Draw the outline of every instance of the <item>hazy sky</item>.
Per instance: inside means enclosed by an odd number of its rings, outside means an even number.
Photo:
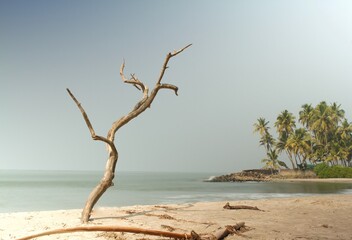
[[[126,59],[125,74],[134,73],[151,88],[159,75],[166,53],[193,43],[191,48],[171,60],[163,82],[177,85],[180,89],[178,98],[169,90],[160,91],[151,108],[117,132],[116,143],[119,153],[118,169],[122,171],[189,171],[230,172],[247,168],[257,168],[263,165],[259,162],[265,155],[258,143],[258,135],[253,134],[253,123],[262,116],[273,122],[280,111],[287,109],[297,115],[301,105],[305,103],[316,104],[322,100],[340,103],[351,121],[352,113],[352,1],[251,1],[247,0],[239,1],[108,1],[70,0],[56,1],[34,0],[30,1],[0,0],[0,169],[33,169],[96,170],[104,169],[107,156],[104,144],[92,140],[81,114],[64,89],[70,88],[85,109],[97,133],[105,136],[114,121],[131,110],[142,95],[134,87],[122,83],[119,74],[120,63]]]

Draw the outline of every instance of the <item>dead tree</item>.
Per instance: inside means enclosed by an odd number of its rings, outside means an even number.
[[[113,181],[115,174],[115,169],[118,158],[118,152],[115,146],[114,141],[116,132],[130,121],[135,118],[150,107],[159,90],[164,89],[169,89],[174,91],[177,96],[178,94],[178,87],[174,85],[161,82],[168,67],[168,63],[171,58],[182,52],[192,44],[190,44],[179,50],[167,54],[159,76],[154,87],[149,94],[149,88],[132,73],[129,79],[125,77],[124,72],[125,63],[123,62],[120,69],[120,74],[124,83],[127,83],[132,85],[142,92],[142,98],[128,114],[115,121],[105,137],[97,135],[96,134],[87,114],[79,102],[68,88],[67,91],[81,112],[91,135],[92,139],[107,143],[109,156],[106,165],[104,174],[100,182],[93,190],[90,194],[82,212],[81,220],[84,224],[88,222],[92,209],[99,199],[109,187],[113,185]]]

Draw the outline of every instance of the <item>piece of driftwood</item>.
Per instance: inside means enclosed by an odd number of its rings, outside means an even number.
[[[214,234],[204,234],[200,235],[193,231],[190,233],[179,233],[139,228],[132,227],[116,226],[81,226],[69,228],[65,228],[52,230],[20,238],[16,240],[29,240],[35,238],[51,235],[57,234],[61,234],[75,232],[93,232],[97,231],[106,232],[118,232],[151,235],[176,239],[193,240],[222,240],[230,234],[235,233],[245,226],[245,222],[239,222],[234,225],[230,226],[226,226],[225,228],[218,231]]]
[[[199,236],[196,233],[192,232],[191,234],[183,233],[168,232],[166,231],[152,230],[140,228],[131,227],[115,226],[78,226],[80,227],[76,227],[59,229],[52,230],[36,234],[17,239],[18,240],[27,240],[44,236],[56,234],[59,234],[75,232],[87,232],[85,231],[91,232],[95,231],[112,232],[121,232],[141,234],[152,235],[156,236],[167,237],[177,239],[187,239],[194,240],[198,239],[193,237]]]
[[[245,222],[240,222],[232,226],[226,226],[225,229],[222,229],[218,231],[214,234],[216,240],[221,240],[225,238],[230,234],[236,233],[238,231],[243,227],[245,226]]]
[[[225,209],[234,210],[246,209],[251,210],[255,210],[262,211],[264,210],[261,210],[255,206],[255,207],[244,205],[238,205],[232,206],[227,202],[224,206],[223,208]]]

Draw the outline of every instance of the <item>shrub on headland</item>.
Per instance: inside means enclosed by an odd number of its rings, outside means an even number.
[[[271,176],[274,179],[306,179],[317,178],[316,173],[311,170],[306,170],[304,171],[300,170],[284,169],[280,171],[279,174]]]
[[[331,167],[324,163],[323,163],[315,166],[314,171],[319,178],[352,178],[352,168],[350,167],[344,167],[339,165],[331,166]]]

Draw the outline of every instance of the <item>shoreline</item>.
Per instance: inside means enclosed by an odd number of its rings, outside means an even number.
[[[352,194],[339,194],[335,195],[318,195],[305,197],[279,198],[252,200],[228,201],[231,205],[246,205],[256,207],[264,211],[242,210],[228,210],[223,208],[227,201],[215,202],[203,202],[184,204],[156,205],[139,205],[124,207],[96,208],[92,214],[92,221],[87,225],[92,226],[103,226],[110,225],[130,227],[135,227],[181,233],[190,233],[191,229],[199,233],[212,233],[227,225],[233,225],[239,222],[244,222],[247,227],[247,231],[240,233],[245,236],[254,239],[349,239],[352,234],[350,214],[352,210]],[[34,212],[0,213],[0,239],[15,239],[41,232],[55,229],[82,226],[79,220],[81,209],[65,210]],[[81,239],[117,239],[121,240],[130,239],[170,239],[144,235],[96,232],[77,232],[73,233],[47,236],[39,239]],[[226,237],[226,239],[240,239],[238,235]]]
[[[269,181],[276,182],[313,182],[332,183],[351,183],[352,185],[352,178],[286,178],[288,179],[280,178],[274,178]]]
[[[206,180],[206,182],[215,182],[213,183],[220,182],[312,182],[331,183],[351,183],[352,185],[352,178],[277,178],[273,177],[275,178],[258,179],[254,179],[238,181],[230,181],[232,180],[226,181],[220,181]]]
[[[250,169],[248,170],[243,170],[240,172],[235,172],[212,177],[205,181],[208,182],[315,182],[338,183],[352,183],[352,178],[318,178],[314,172],[309,170],[305,171],[283,170],[280,172],[273,173],[265,169]]]

